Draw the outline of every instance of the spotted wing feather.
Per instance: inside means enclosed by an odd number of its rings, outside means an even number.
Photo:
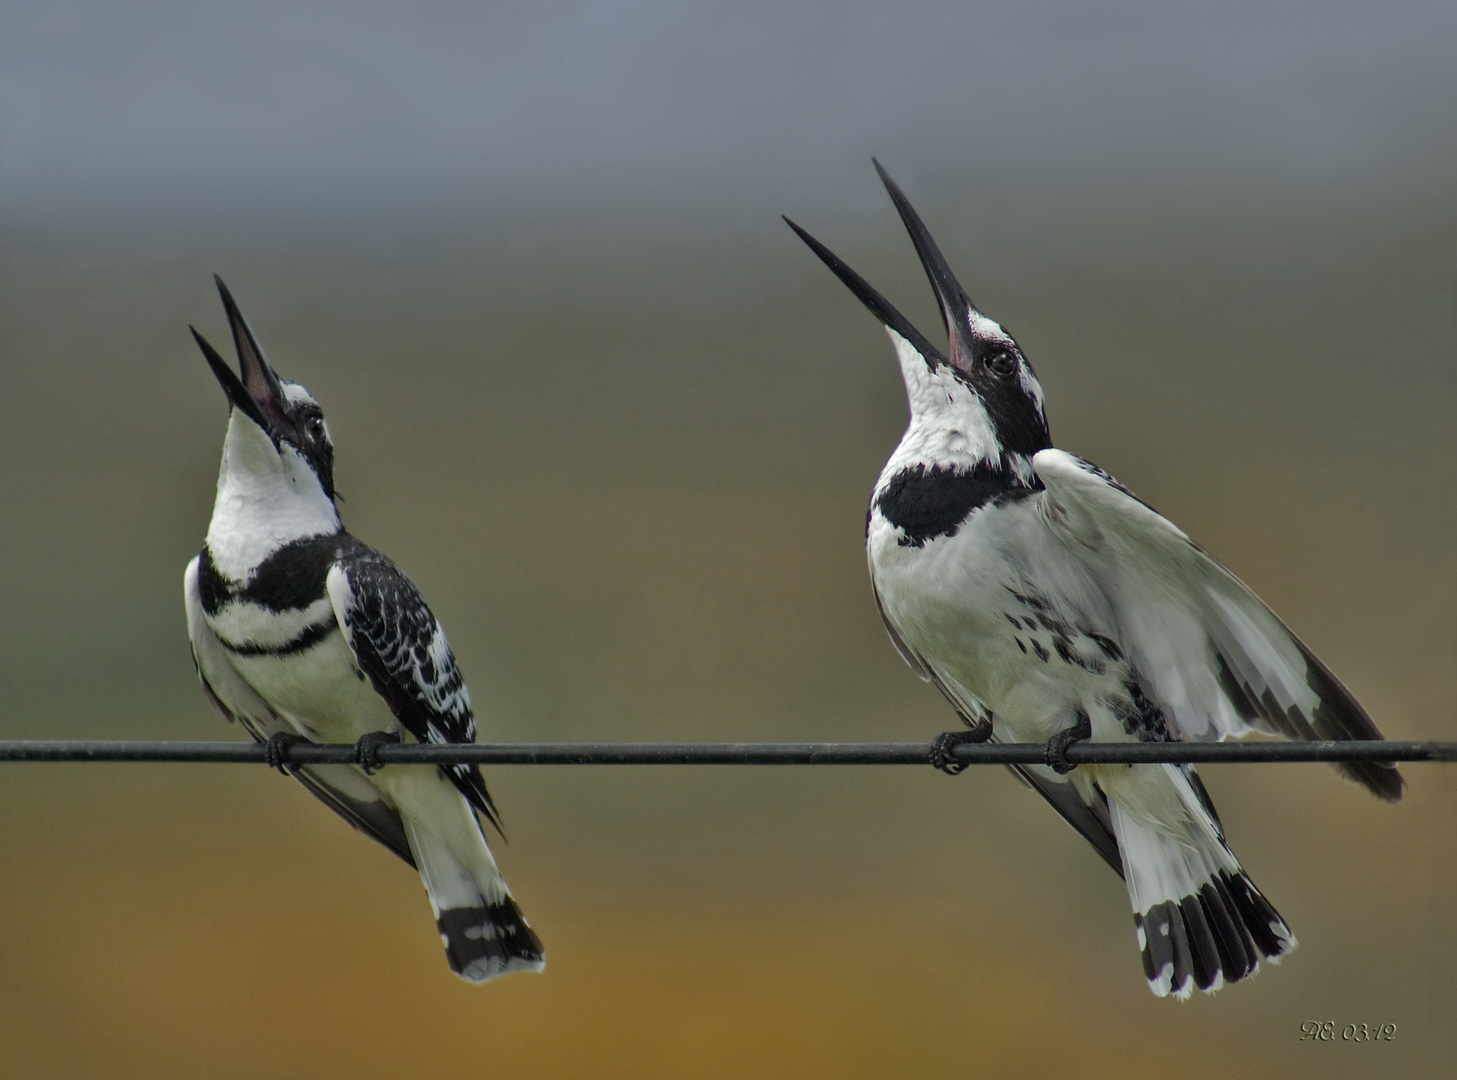
[[[440,744],[474,743],[476,731],[469,695],[443,630],[411,581],[386,557],[363,546],[346,554],[328,575],[327,589],[357,663],[405,729],[421,743]],[[478,768],[474,763],[440,767],[473,807],[500,829],[498,816]]]

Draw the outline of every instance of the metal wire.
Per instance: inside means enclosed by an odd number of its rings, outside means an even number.
[[[380,765],[475,763],[497,765],[928,765],[933,761],[930,743],[509,743],[505,744],[383,745],[374,750]],[[1457,742],[1371,741],[1311,741],[1305,742],[1199,743],[1074,743],[1065,750],[1068,764],[1457,761]],[[266,763],[265,746],[245,742],[58,740],[0,740],[0,762],[107,762]],[[956,745],[947,752],[963,765],[1038,765],[1048,761],[1045,744],[984,743]],[[360,760],[356,745],[296,743],[280,748],[279,758],[286,765],[353,764]]]

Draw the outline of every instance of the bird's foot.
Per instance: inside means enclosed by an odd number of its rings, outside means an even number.
[[[288,748],[294,745],[309,742],[306,738],[288,731],[278,731],[269,737],[264,744],[265,763],[285,775],[290,775],[290,769],[286,762]]]
[[[988,719],[982,719],[969,730],[942,732],[931,741],[930,764],[949,775],[958,775],[967,766],[956,757],[954,750],[958,745],[983,743],[989,740],[993,733],[993,723]]]
[[[1074,743],[1090,739],[1092,734],[1090,718],[1086,712],[1079,710],[1076,724],[1053,735],[1046,744],[1046,765],[1062,776],[1077,767],[1066,759],[1066,750]]]
[[[378,755],[382,746],[400,744],[401,740],[399,735],[382,731],[368,732],[359,738],[356,744],[356,755],[358,764],[368,775],[383,767]]]

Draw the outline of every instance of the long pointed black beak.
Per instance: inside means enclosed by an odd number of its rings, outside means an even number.
[[[906,340],[930,363],[947,362],[945,357],[887,300],[862,277],[829,249],[791,219],[782,215],[784,220],[809,247],[888,329]]]
[[[972,317],[980,314],[956,278],[923,222],[899,187],[876,159],[871,160],[908,231],[935,293],[945,321],[953,362],[959,368],[969,371],[976,349],[976,342],[971,333]]]
[[[230,322],[239,362],[241,379],[197,330],[189,327],[203,354],[231,404],[239,409],[266,432],[277,435],[292,428],[293,422],[287,411],[286,398],[277,377],[266,360],[251,330],[228,289],[220,277],[213,275]]]

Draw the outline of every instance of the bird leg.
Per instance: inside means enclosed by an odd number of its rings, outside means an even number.
[[[990,717],[984,717],[974,725],[968,724],[971,730],[944,732],[936,736],[931,742],[930,761],[935,768],[950,775],[958,775],[966,766],[955,756],[954,747],[965,744],[984,743],[993,736],[993,722]]]
[[[269,737],[264,744],[265,763],[285,775],[291,775],[286,760],[288,748],[296,744],[310,742],[305,738],[292,732],[280,730]]]
[[[1091,721],[1087,712],[1079,707],[1077,711],[1077,724],[1054,734],[1048,741],[1046,748],[1046,765],[1062,776],[1077,767],[1067,761],[1066,749],[1074,743],[1090,739],[1092,735]]]
[[[381,731],[374,731],[361,736],[356,744],[356,754],[358,763],[368,775],[383,767],[383,763],[378,759],[381,746],[398,744],[402,741],[398,734]]]

